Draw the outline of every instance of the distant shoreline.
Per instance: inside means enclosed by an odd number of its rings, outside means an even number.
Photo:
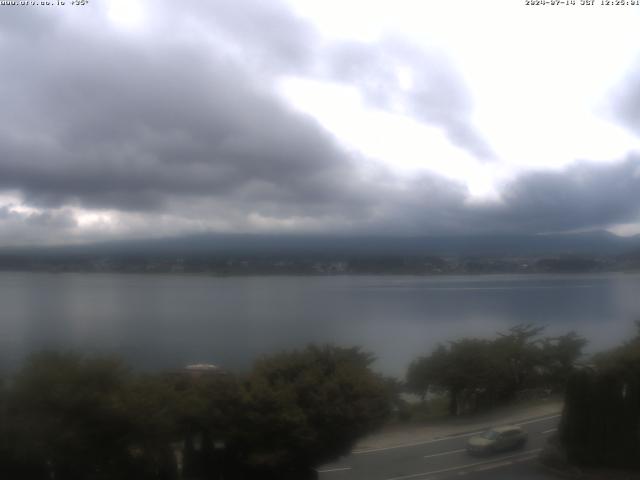
[[[337,278],[352,277],[382,276],[389,277],[418,277],[441,278],[465,277],[500,276],[542,276],[547,275],[570,276],[618,274],[629,275],[640,273],[640,269],[588,271],[539,271],[517,272],[458,272],[436,273],[386,272],[373,272],[309,273],[283,272],[241,272],[225,273],[212,271],[208,272],[166,271],[124,270],[86,270],[74,269],[66,270],[44,269],[0,269],[0,274],[23,274],[27,273],[57,275],[71,274],[112,275],[140,275],[157,276],[229,278],[274,277],[298,277],[321,278],[333,277]]]
[[[634,255],[620,256],[563,254],[505,256],[446,256],[399,254],[305,255],[283,252],[278,254],[227,254],[223,255],[183,254],[46,254],[32,255],[0,254],[0,271],[46,272],[53,273],[133,273],[192,274],[216,276],[292,276],[393,275],[431,276],[501,274],[630,272],[640,271],[640,258]]]

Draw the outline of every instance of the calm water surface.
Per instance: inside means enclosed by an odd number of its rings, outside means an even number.
[[[30,352],[52,347],[119,354],[140,369],[170,368],[196,362],[215,363],[233,370],[245,370],[258,355],[313,342],[331,342],[343,345],[360,345],[378,356],[376,367],[387,374],[402,375],[410,360],[429,351],[438,342],[464,335],[488,336],[519,323],[547,324],[549,334],[575,330],[589,338],[591,350],[615,345],[633,332],[633,321],[640,318],[640,274],[564,275],[511,275],[428,277],[392,276],[278,277],[242,277],[220,278],[203,276],[88,274],[0,273],[0,369],[12,369]]]

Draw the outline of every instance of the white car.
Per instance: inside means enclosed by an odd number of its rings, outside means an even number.
[[[528,434],[521,426],[515,425],[506,425],[489,429],[481,434],[471,437],[467,442],[467,451],[472,454],[486,454],[511,450],[523,447],[526,443],[528,438]]]

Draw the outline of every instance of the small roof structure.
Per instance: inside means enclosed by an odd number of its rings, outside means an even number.
[[[185,366],[181,371],[191,377],[195,378],[213,376],[222,376],[227,375],[227,372],[223,369],[213,364],[206,364],[203,363],[199,364],[192,364]]]
[[[191,372],[200,372],[205,373],[221,372],[222,370],[217,366],[213,364],[192,364],[185,367],[184,366],[184,370]]]

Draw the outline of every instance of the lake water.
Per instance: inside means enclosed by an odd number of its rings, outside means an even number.
[[[617,344],[633,333],[633,321],[640,318],[640,274],[447,276],[441,277],[382,276],[291,277],[242,277],[220,278],[204,276],[84,274],[0,273],[0,369],[14,369],[29,352],[49,348],[116,353],[140,369],[172,368],[195,362],[214,363],[235,371],[246,369],[257,356],[287,348],[301,347],[310,342],[360,345],[378,357],[375,367],[386,374],[402,375],[411,359],[428,352],[437,343],[465,335],[489,336],[521,322],[548,326],[549,334],[574,330],[589,338],[591,351]]]

